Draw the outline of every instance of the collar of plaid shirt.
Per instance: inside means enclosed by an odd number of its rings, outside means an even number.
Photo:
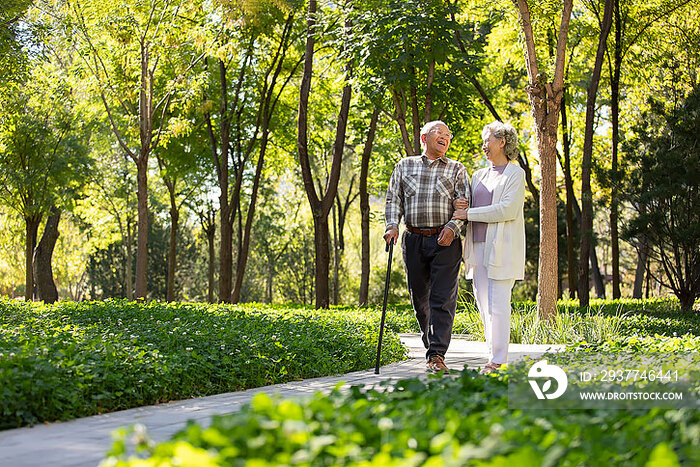
[[[446,156],[442,156],[438,158],[434,159],[429,158],[424,152],[421,156],[424,163],[425,164],[429,166],[437,162],[442,162],[440,163],[447,164],[448,160]]]

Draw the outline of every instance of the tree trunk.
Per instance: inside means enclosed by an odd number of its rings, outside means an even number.
[[[232,287],[233,237],[233,228],[229,220],[231,213],[231,209],[227,201],[223,202],[224,195],[222,191],[220,198],[220,232],[221,230],[220,239],[219,272],[219,299],[222,303],[230,301]]]
[[[411,85],[410,88],[411,109],[412,119],[413,141],[413,146],[414,154],[421,154],[422,150],[420,138],[420,132],[421,128],[419,110],[417,96],[417,90],[415,85]],[[416,74],[413,66],[410,66],[411,75],[415,77]]]
[[[650,298],[650,287],[651,289],[650,280],[651,275],[650,272],[651,262],[649,256],[647,256],[647,261],[645,271],[646,269],[646,275],[645,294],[645,298],[648,299]]]
[[[233,110],[229,108],[228,94],[229,90],[226,64],[219,58],[219,86],[221,94],[221,101],[219,107],[219,113],[221,122],[218,133],[219,137],[218,142],[214,130],[210,114],[205,114],[212,156],[219,186],[219,221],[221,232],[219,247],[219,301],[228,302],[231,298],[231,290],[233,278],[233,232],[232,215],[236,206],[229,201],[230,184],[229,175],[229,163],[231,148],[231,121],[233,114]],[[250,52],[253,45],[251,40],[238,76],[238,83],[234,93],[236,100],[250,59]]]
[[[406,124],[406,109],[404,103],[403,94],[400,94],[396,89],[391,89],[391,94],[395,109],[394,119],[399,127],[402,139],[403,146],[407,156],[417,155],[414,151]]]
[[[606,299],[605,284],[603,275],[601,274],[600,267],[597,256],[595,241],[592,241],[590,251],[590,266],[593,270],[591,275],[593,279],[594,283],[594,287],[596,291],[596,297],[600,299]]]
[[[231,295],[231,303],[238,303],[239,301],[249,254],[252,226],[254,218],[257,198],[263,169],[266,151],[269,139],[269,126],[277,101],[274,97],[278,79],[282,69],[289,44],[288,40],[293,20],[293,14],[290,14],[287,19],[276,54],[264,78],[264,87],[260,97],[259,112],[261,119],[257,121],[262,123],[262,134],[259,153],[245,226],[242,230],[239,226],[239,248],[235,281]],[[237,193],[240,194],[240,185],[242,181],[243,165],[248,156],[246,155],[238,170],[239,174],[236,187]],[[282,84],[278,92],[278,97],[287,85],[288,80]],[[235,200],[240,209],[240,195],[236,195]],[[267,82],[268,76],[274,70],[269,85]],[[239,215],[239,224],[243,216]],[[251,143],[249,152],[253,147]]]
[[[327,215],[314,216],[314,241],[316,257],[315,260],[315,298],[316,308],[328,308],[330,304],[329,269],[330,263],[330,258],[329,239],[330,235]]]
[[[208,269],[207,276],[208,282],[207,299],[208,303],[214,303],[215,297],[214,295],[215,291],[215,246],[216,220],[216,211],[209,206],[206,211],[207,212],[197,211],[202,230],[206,234],[208,249]]]
[[[274,268],[270,265],[268,265],[266,277],[265,298],[265,303],[272,303],[273,282],[274,276]]]
[[[332,209],[333,213],[333,259],[334,263],[333,268],[334,277],[333,300],[333,304],[339,304],[341,284],[340,279],[340,271],[343,260],[345,245],[344,229],[348,213],[353,202],[359,196],[359,192],[353,195],[353,189],[356,175],[353,174],[344,200],[342,200],[339,192],[336,193],[335,203]]]
[[[138,209],[137,254],[135,285],[135,299],[145,300],[147,293],[147,272],[148,250],[148,203],[147,180],[147,170],[148,154],[143,154],[137,164],[137,203]]]
[[[603,277],[600,270],[597,254],[594,242],[591,242],[589,252],[590,263],[589,264],[592,271],[592,277],[594,282],[594,286],[596,290],[596,296],[599,298],[605,298],[605,290]],[[580,230],[582,215],[581,209],[575,195],[572,197],[573,203],[573,207],[576,220],[576,224]]]
[[[214,242],[215,238],[215,226],[213,218],[212,221],[212,228],[207,232],[208,250],[209,259],[208,264],[208,303],[214,303],[214,287],[215,265],[215,246]]]
[[[34,289],[33,254],[37,239],[38,228],[41,221],[41,214],[36,214],[24,217],[25,223],[25,301],[32,301],[34,297]]]
[[[681,312],[688,313],[688,314],[692,312],[695,299],[694,295],[688,291],[685,291],[685,293],[681,293],[678,297],[679,299]]]
[[[241,245],[236,272],[236,278],[235,283],[231,297],[231,303],[238,303],[240,299],[240,294],[242,286],[249,253],[252,226],[260,182],[261,179],[265,153],[268,140],[268,131],[266,122],[263,134],[258,162],[256,168],[251,197],[244,229],[244,233]]]
[[[538,126],[536,132],[541,171],[540,194],[540,230],[537,303],[540,318],[549,319],[556,314],[556,305],[558,290],[558,263],[557,246],[556,169],[556,146],[558,121],[547,118],[544,131]]]
[[[316,0],[310,0],[308,7],[307,32],[304,60],[304,66],[300,89],[297,136],[297,145],[304,186],[314,219],[316,264],[315,265],[315,308],[327,308],[329,304],[328,274],[329,270],[329,252],[328,247],[329,239],[328,214],[336,196],[342,160],[351,95],[351,86],[347,80],[343,90],[339,114],[337,119],[336,134],[334,143],[332,164],[323,198],[319,198],[314,185],[308,149],[308,104],[313,70],[314,36],[316,25],[316,14],[317,4]],[[348,63],[347,70],[347,78],[351,77],[351,69]],[[348,23],[345,28],[350,28]]]
[[[133,275],[134,271],[133,266],[133,222],[130,216],[127,216],[126,223],[126,246],[125,244],[126,256],[125,276],[126,298],[129,300],[133,300],[134,296],[134,292]]]
[[[369,196],[367,184],[368,180],[369,163],[373,147],[377,124],[379,116],[379,109],[375,108],[371,117],[367,136],[362,155],[359,186],[360,198],[361,222],[362,241],[361,254],[361,278],[359,296],[359,305],[363,306],[367,305],[368,299],[370,268],[370,209]]]
[[[557,280],[557,300],[561,300],[563,296],[563,275],[561,269],[558,269]]]
[[[141,50],[141,65],[139,99],[139,120],[140,148],[137,158],[132,155],[137,167],[137,201],[138,221],[137,244],[137,255],[135,281],[135,299],[145,300],[147,296],[148,232],[149,226],[148,191],[147,181],[149,156],[154,144],[153,139],[154,106],[153,97],[153,73],[149,69],[151,54],[149,43],[142,43]]]
[[[594,66],[587,94],[586,120],[585,129],[582,162],[582,195],[581,240],[578,276],[578,292],[581,307],[589,307],[589,256],[592,243],[592,194],[590,182],[592,162],[594,122],[595,116],[595,105],[602,66],[607,37],[612,23],[612,9],[613,0],[606,0],[605,9]]]
[[[338,237],[337,241],[338,248],[342,253],[345,249],[344,228],[350,207],[354,201],[359,195],[359,191],[353,195],[352,193],[356,175],[353,175],[350,182],[347,194],[343,202],[338,192],[336,196],[335,204],[337,208],[338,218],[337,222],[338,230]]]
[[[230,134],[231,115],[228,105],[228,94],[227,71],[225,63],[219,59],[219,72],[221,95],[220,113],[221,117],[220,138],[220,148],[217,152],[210,120],[208,122],[209,132],[212,143],[212,150],[216,168],[220,192],[219,202],[220,210],[220,233],[219,276],[219,300],[224,303],[230,300],[232,284],[232,243],[233,231],[231,221],[231,207],[229,203],[229,168]],[[247,60],[243,65],[242,71],[245,67]]]
[[[621,20],[619,8],[619,0],[614,0],[615,34],[614,68],[611,81],[611,106],[612,128],[611,181],[610,218],[611,238],[612,260],[612,273],[613,285],[612,289],[613,299],[619,299],[621,295],[620,285],[619,248],[618,217],[618,173],[619,117],[619,90],[622,56]]]
[[[58,292],[54,281],[52,267],[52,257],[56,242],[59,236],[58,226],[60,221],[61,211],[54,206],[52,206],[40,241],[34,252],[33,264],[34,280],[36,284],[38,294],[38,298],[46,303],[55,303],[58,299]]]
[[[544,73],[540,73],[538,67],[535,42],[527,0],[517,0],[516,5],[520,15],[520,23],[524,38],[524,53],[529,82],[527,89],[531,105],[532,116],[535,122],[535,131],[540,161],[541,175],[540,198],[540,231],[537,306],[540,319],[551,319],[557,312],[556,303],[557,297],[558,259],[557,255],[556,162],[556,149],[559,114],[563,89],[563,80],[567,38],[573,0],[565,0],[557,42],[554,79],[549,83]]]
[[[238,77],[238,81],[234,91],[234,102],[233,109],[229,109],[227,66],[220,58],[218,62],[221,99],[219,107],[220,125],[218,133],[219,137],[218,142],[214,130],[210,113],[205,113],[205,117],[210,143],[212,158],[216,171],[220,194],[219,199],[220,221],[219,288],[218,294],[220,302],[227,302],[231,299],[233,258],[233,216],[235,212],[236,203],[229,200],[230,187],[230,178],[231,122],[247,67],[249,63],[254,41],[250,41]],[[204,62],[208,70],[208,62]]]
[[[638,249],[638,256],[637,265],[635,273],[635,279],[633,291],[633,298],[637,299],[641,299],[643,290],[645,273],[646,271],[646,266],[648,255],[648,249],[644,238],[641,238],[640,241],[641,245]]]
[[[338,211],[334,205],[331,209],[332,213],[333,227],[333,287],[332,302],[335,306],[339,304],[339,269],[340,265],[339,254],[338,233],[339,227],[339,215],[336,219],[336,211]]]
[[[177,237],[179,226],[179,211],[175,197],[175,185],[173,180],[169,183],[167,183],[169,192],[170,202],[170,210],[171,226],[169,238],[168,268],[167,273],[167,284],[166,301],[170,302],[175,301],[175,276],[177,261]]]
[[[540,193],[539,189],[535,186],[532,175],[532,170],[529,165],[525,151],[518,155],[518,162],[520,166],[525,172],[526,184],[530,192],[533,199],[537,204],[539,208]]]
[[[611,227],[612,280],[613,284],[612,295],[612,299],[619,299],[621,296],[620,279],[620,266],[619,261],[620,257],[619,246],[618,217],[618,212],[617,189],[613,187],[611,191],[610,223]],[[617,170],[615,167],[613,170]]]
[[[563,169],[565,178],[566,196],[566,218],[567,240],[567,268],[569,298],[575,298],[577,286],[577,270],[575,248],[575,229],[573,207],[575,194],[574,193],[572,174],[571,169],[570,146],[570,137],[568,127],[566,100],[566,87],[563,94],[561,110],[564,160]]]

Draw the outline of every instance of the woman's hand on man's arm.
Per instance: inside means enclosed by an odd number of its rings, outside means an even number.
[[[457,210],[461,209],[463,210],[468,208],[469,206],[469,201],[465,198],[456,198],[453,202],[453,207]]]
[[[469,201],[465,198],[456,198],[453,203],[454,210],[452,220],[467,220],[467,210],[469,206]]]

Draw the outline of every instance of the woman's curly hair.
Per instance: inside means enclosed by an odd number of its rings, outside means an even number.
[[[518,150],[518,136],[514,127],[510,124],[498,121],[494,121],[483,128],[482,133],[482,138],[488,138],[489,134],[491,134],[498,139],[505,138],[504,153],[509,160],[513,160],[517,159],[519,151]]]

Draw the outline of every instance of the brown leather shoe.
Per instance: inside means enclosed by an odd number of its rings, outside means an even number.
[[[444,357],[437,355],[433,355],[428,361],[426,365],[427,370],[435,373],[442,372],[446,372],[450,371],[444,362]]]

